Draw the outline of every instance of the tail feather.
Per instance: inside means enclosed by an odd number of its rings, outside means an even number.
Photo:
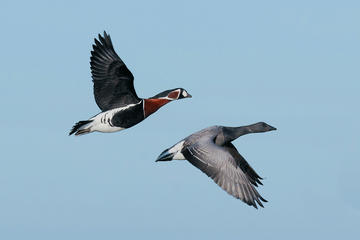
[[[79,135],[91,132],[89,128],[82,128],[89,123],[90,123],[94,120],[87,120],[85,121],[80,121],[75,124],[72,128],[69,134],[70,135],[74,134],[75,132],[75,135]]]

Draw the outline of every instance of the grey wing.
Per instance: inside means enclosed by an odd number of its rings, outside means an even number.
[[[185,148],[182,153],[191,164],[198,168],[208,176],[213,179],[215,183],[216,183],[229,194],[256,208],[258,203],[262,208],[263,206],[261,201],[266,202],[257,191],[248,177],[236,162],[236,161],[230,153],[210,140],[206,143],[200,141]]]
[[[223,146],[233,157],[236,163],[236,165],[240,167],[241,169],[246,175],[249,180],[253,185],[258,186],[257,184],[263,185],[261,181],[262,179],[249,164],[244,158],[237,150],[233,144],[229,142],[230,143],[227,143]]]
[[[128,69],[124,63],[116,53],[113,47],[110,36],[104,32],[104,38],[99,33],[99,41],[95,38],[95,45],[93,45],[93,51],[91,51],[91,60],[90,62],[92,75],[94,86],[94,92],[95,100],[100,109],[104,111],[114,108],[136,103],[140,101],[135,91],[133,84],[134,78],[132,74]]]

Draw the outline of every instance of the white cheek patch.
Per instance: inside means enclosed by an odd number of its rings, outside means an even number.
[[[189,96],[187,95],[189,94],[185,91],[183,91],[182,95],[185,97]]]

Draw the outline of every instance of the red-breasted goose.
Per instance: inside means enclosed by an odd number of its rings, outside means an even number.
[[[257,208],[257,204],[263,207],[262,201],[267,202],[256,190],[257,184],[261,184],[261,178],[240,154],[231,142],[241,136],[246,134],[264,132],[275,130],[277,129],[263,122],[259,122],[248,126],[236,127],[212,126],[195,133],[187,137],[168,149],[167,149],[160,154],[156,161],[187,160],[193,165],[198,168],[208,176],[212,178],[218,185],[228,193],[236,198],[240,199],[246,203]]]
[[[144,99],[138,97],[135,91],[133,83],[134,77],[125,64],[116,53],[113,47],[110,36],[104,31],[104,36],[99,35],[99,40],[95,39],[95,43],[91,52],[91,61],[90,61],[92,77],[94,85],[94,92],[95,100],[102,112],[86,121],[80,121],[75,124],[69,134],[80,135],[96,131],[101,132],[113,132],[129,128],[142,121],[161,107],[171,101],[191,97],[191,96],[184,88],[177,88],[165,91],[156,95],[152,98]]]

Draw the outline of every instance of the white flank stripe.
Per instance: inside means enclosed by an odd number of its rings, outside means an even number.
[[[91,124],[90,128],[92,133],[94,131],[105,132],[114,132],[119,131],[124,129],[124,128],[113,126],[111,125],[111,121],[114,115],[120,112],[137,105],[141,103],[143,101],[141,101],[135,104],[131,104],[124,107],[112,109],[105,112],[100,113],[89,120],[93,120],[94,121],[89,124]]]

